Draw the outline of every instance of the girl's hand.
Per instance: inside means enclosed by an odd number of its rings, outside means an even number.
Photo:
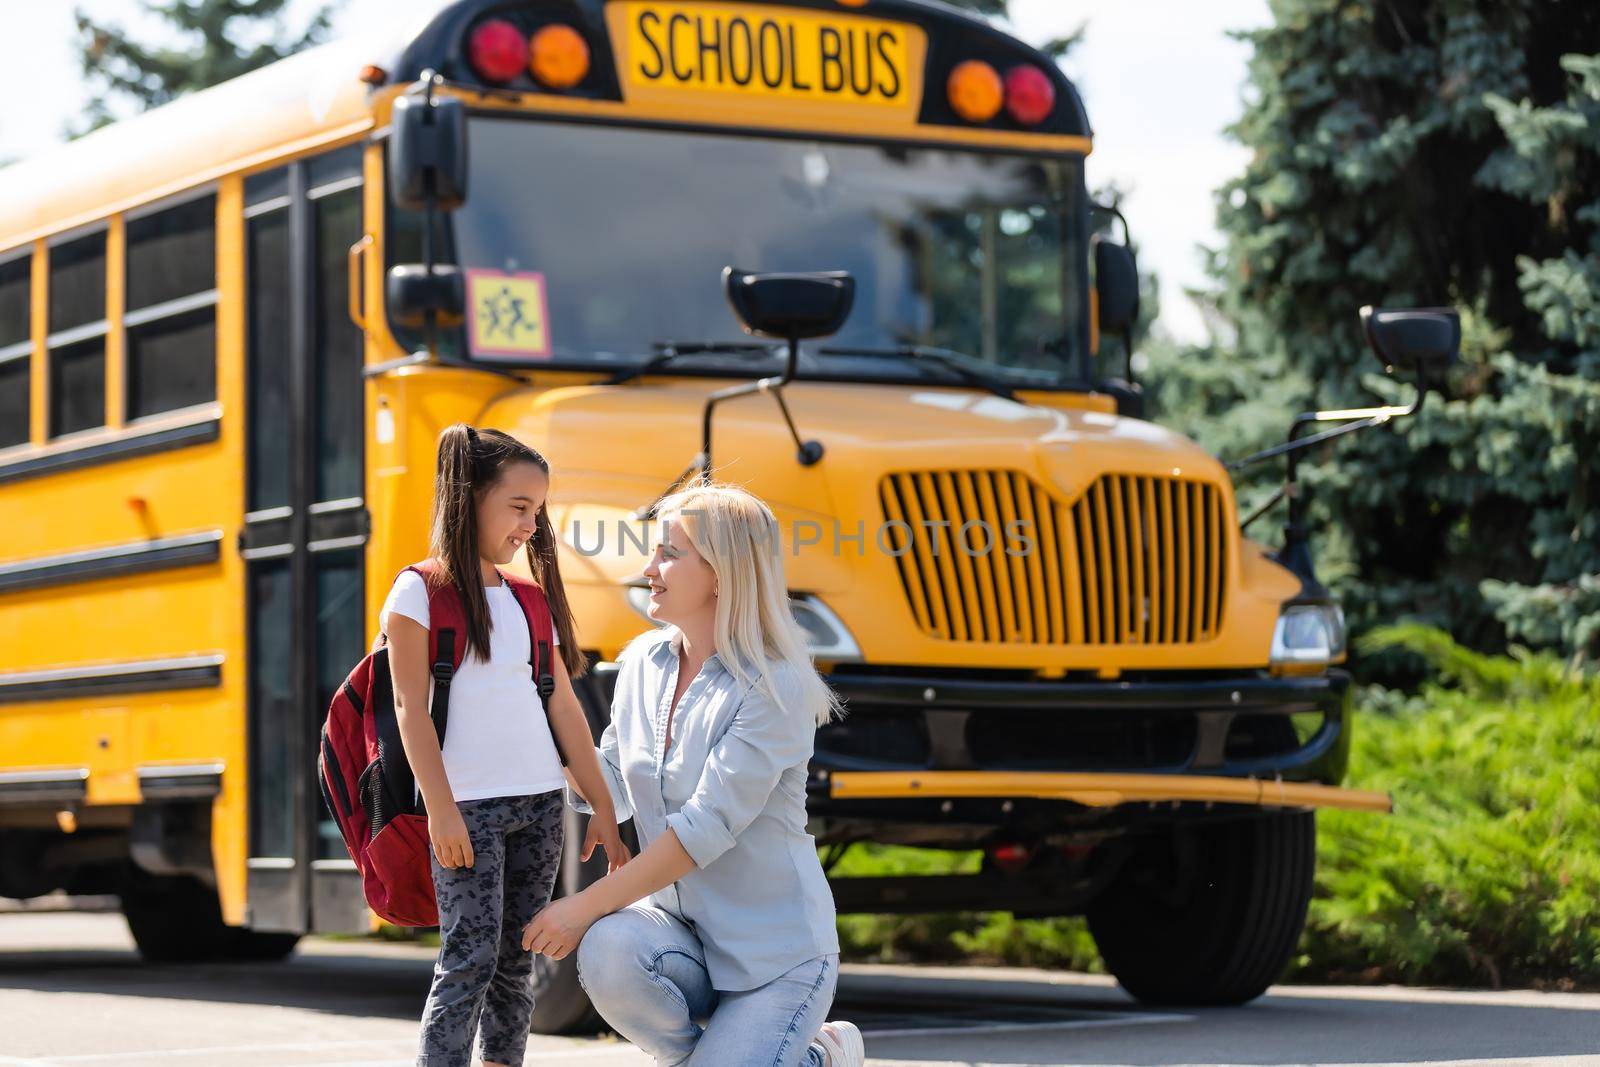
[[[576,949],[588,929],[599,916],[593,914],[583,893],[556,899],[539,912],[523,931],[521,944],[524,949],[546,955],[555,960],[560,960]]]
[[[631,852],[621,840],[619,831],[616,821],[590,817],[580,860],[588,861],[596,845],[603,847],[607,854],[608,873],[615,871],[631,859]]]
[[[430,811],[428,817],[428,830],[433,850],[442,868],[472,867],[474,860],[473,850],[463,817],[455,804],[441,805],[437,813]]]

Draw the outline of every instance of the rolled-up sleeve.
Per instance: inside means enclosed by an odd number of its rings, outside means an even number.
[[[725,732],[712,748],[695,790],[679,811],[666,816],[666,822],[699,868],[704,868],[733,846],[737,837],[765,808],[784,770],[810,759],[816,728],[802,710],[777,704],[756,689],[748,690]]]
[[[628,800],[621,773],[616,724],[614,717],[612,722],[607,726],[596,749],[596,754],[603,778],[611,796],[618,824],[632,818],[633,812]],[[577,811],[584,814],[593,814],[593,808],[569,785],[565,787],[566,803]]]

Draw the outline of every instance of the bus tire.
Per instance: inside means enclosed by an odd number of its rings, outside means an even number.
[[[572,1034],[593,1034],[604,1027],[604,1021],[592,1005],[577,976],[577,952],[573,951],[558,961],[541,954],[534,955],[534,968],[531,978],[534,1006],[530,1022],[530,1032],[543,1035]],[[567,807],[563,814],[563,858],[553,897],[572,895],[605,875],[606,863],[603,850],[597,848],[589,863],[582,863],[578,858],[587,828],[587,817]]]
[[[223,921],[216,890],[195,877],[141,877],[123,887],[121,895],[122,910],[141,957],[149,963],[188,963],[227,960],[262,962],[282,960],[294,950],[300,938],[296,934],[263,932],[229,926]]]
[[[1315,861],[1315,820],[1312,812],[1288,812],[1177,828],[1171,836],[1131,857],[1121,875],[1087,909],[1088,924],[1107,969],[1130,995],[1149,1004],[1207,1006],[1238,1005],[1258,997],[1282,974],[1300,938],[1313,885]]]
[[[534,1006],[529,1031],[541,1035],[595,1033],[606,1025],[578,981],[576,950],[559,961],[535,954],[532,979]],[[597,848],[587,863],[579,859],[589,818],[566,806],[563,811],[563,842],[562,859],[552,897],[574,895],[606,874],[608,861],[603,850]],[[574,681],[574,688],[594,736],[598,737],[609,720],[611,679],[592,671]],[[628,824],[623,829],[624,842],[637,854],[637,843]]]
[[[228,959],[255,962],[273,962],[282,961],[292,954],[301,939],[301,935],[289,933],[265,932],[233,927],[229,931],[226,953]]]
[[[140,877],[121,892],[122,911],[141,957],[147,962],[182,963],[217,960],[226,957],[231,931],[222,921],[216,892],[194,877]]]

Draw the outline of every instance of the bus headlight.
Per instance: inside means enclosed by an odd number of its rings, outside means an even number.
[[[1285,607],[1278,618],[1272,638],[1269,659],[1271,666],[1326,666],[1345,652],[1345,629],[1342,609],[1335,603],[1315,604],[1292,604]]]
[[[842,621],[823,601],[807,594],[791,594],[790,602],[793,615],[807,635],[808,648],[814,658],[835,661],[861,659],[861,653],[854,639]]]
[[[791,612],[806,634],[808,649],[814,658],[832,661],[859,660],[862,654],[852,635],[839,617],[821,600],[809,594],[795,593],[790,596]],[[648,582],[629,583],[626,589],[627,601],[637,613],[657,626],[665,625],[648,614],[650,592]]]

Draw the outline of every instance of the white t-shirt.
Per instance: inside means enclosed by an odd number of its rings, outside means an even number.
[[[492,624],[488,661],[466,655],[451,680],[446,734],[442,754],[447,776],[455,801],[536,794],[564,787],[566,783],[543,705],[530,670],[530,641],[527,620],[510,587],[503,583],[499,588],[485,588]],[[402,615],[427,628],[430,617],[425,580],[412,570],[400,573],[380,613],[380,623],[387,633],[391,613]],[[433,682],[430,677],[428,699],[431,710]]]

